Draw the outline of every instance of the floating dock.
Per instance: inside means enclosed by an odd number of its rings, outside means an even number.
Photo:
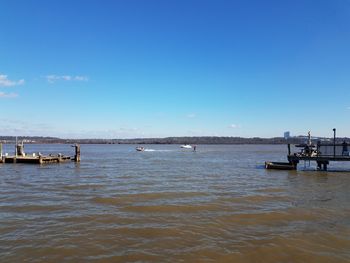
[[[75,147],[75,155],[73,156],[67,156],[60,154],[55,154],[43,155],[39,153],[38,154],[32,153],[34,154],[25,154],[24,151],[24,147],[23,143],[19,144],[16,143],[16,146],[15,155],[12,156],[7,154],[3,155],[2,152],[2,144],[0,144],[0,163],[16,163],[37,164],[58,163],[72,161],[76,162],[80,162],[80,145],[76,144],[72,146]]]

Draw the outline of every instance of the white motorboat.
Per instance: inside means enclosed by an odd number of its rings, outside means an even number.
[[[136,151],[144,151],[146,149],[143,147],[136,147]]]
[[[188,149],[192,149],[192,146],[187,144],[183,145],[181,145],[181,148]]]

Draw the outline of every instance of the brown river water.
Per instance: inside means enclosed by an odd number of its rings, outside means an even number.
[[[81,145],[82,161],[77,164],[72,162],[46,165],[10,164],[0,164],[0,262],[321,262],[350,262],[350,164],[332,163],[328,172],[317,172],[313,164],[299,164],[299,171],[273,171],[262,169],[265,160],[286,161],[287,146],[278,145],[199,145],[196,152],[181,150],[179,145],[146,145],[147,152],[135,152],[135,145]],[[26,152],[61,153],[73,155],[73,149],[68,145],[26,145]],[[13,145],[5,145],[5,151],[13,153]]]

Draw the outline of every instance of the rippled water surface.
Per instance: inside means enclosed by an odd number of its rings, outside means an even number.
[[[285,160],[287,146],[227,145],[197,146],[197,152],[183,150],[177,145],[147,145],[147,152],[135,152],[135,145],[82,145],[82,162],[44,165],[12,164],[0,164],[0,262],[228,262],[350,262],[350,171],[350,164],[330,164],[331,172],[313,172],[314,167],[299,165],[299,171],[269,171],[262,168],[265,160]],[[67,145],[26,145],[26,152],[61,153],[73,155],[73,149]],[[5,151],[12,151],[13,146],[6,144]]]

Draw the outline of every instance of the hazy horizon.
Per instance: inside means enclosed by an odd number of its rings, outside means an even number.
[[[122,137],[108,138],[87,137],[85,138],[79,137],[73,138],[75,137],[64,137],[46,136],[32,135],[28,136],[24,135],[0,135],[0,137],[11,137],[15,138],[16,136],[20,141],[22,137],[23,138],[53,138],[63,140],[75,140],[73,139],[80,140],[140,140],[144,139],[146,140],[151,139],[160,140],[170,138],[230,138],[253,139],[265,139],[284,138],[283,136],[267,137],[258,137],[260,136],[253,137],[231,136],[177,136],[155,137],[140,137],[120,138]],[[320,136],[312,136],[312,140],[323,139],[331,139],[334,137],[330,136],[324,136],[326,137]],[[297,138],[307,138],[307,135],[297,135],[293,136],[290,136],[290,139]],[[346,136],[337,136],[337,138],[349,138]]]

